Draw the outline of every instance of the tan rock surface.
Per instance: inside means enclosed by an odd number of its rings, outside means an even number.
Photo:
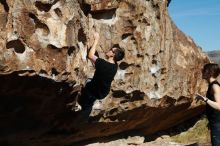
[[[185,36],[175,25],[170,18],[167,11],[167,2],[163,0],[102,0],[3,0],[0,4],[0,81],[0,96],[2,101],[0,105],[0,124],[1,134],[0,143],[8,143],[14,145],[52,145],[67,145],[77,141],[111,135],[134,129],[141,129],[145,135],[171,127],[199,114],[204,110],[204,105],[198,105],[193,102],[194,92],[204,93],[205,86],[201,80],[201,67],[209,60],[196,45],[191,38]],[[99,31],[101,39],[97,48],[100,56],[104,58],[104,52],[108,50],[112,45],[117,43],[125,49],[126,56],[124,60],[119,63],[119,69],[112,86],[112,90],[108,97],[102,101],[97,102],[91,115],[93,122],[84,125],[79,123],[80,114],[69,111],[66,105],[74,101],[81,86],[88,77],[92,77],[94,70],[91,63],[86,58],[86,44],[92,43],[92,31]]]

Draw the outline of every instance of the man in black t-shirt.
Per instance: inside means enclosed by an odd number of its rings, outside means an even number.
[[[91,114],[92,107],[96,99],[102,99],[106,97],[110,91],[112,81],[114,80],[114,76],[116,75],[117,69],[118,68],[117,61],[119,61],[123,59],[124,55],[124,50],[121,49],[118,44],[114,45],[106,54],[107,61],[101,58],[98,58],[95,54],[97,45],[99,40],[99,35],[98,33],[94,33],[94,37],[95,39],[93,44],[90,50],[89,51],[88,57],[95,66],[95,72],[93,77],[91,81],[87,83],[83,89],[82,88],[81,94],[78,100],[79,106],[80,104],[82,108],[82,112],[84,112],[87,114],[83,115],[89,117],[90,112]]]

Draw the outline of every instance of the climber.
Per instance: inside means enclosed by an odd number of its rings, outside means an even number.
[[[198,93],[196,99],[204,101],[206,104],[206,113],[209,123],[209,124],[211,139],[212,146],[220,146],[220,84],[217,80],[217,79],[220,74],[220,68],[218,64],[211,63],[207,63],[203,68],[202,73],[203,80],[204,79],[207,81],[208,85],[208,90],[205,97],[199,94]]]
[[[82,112],[84,112],[84,116],[88,117],[92,110],[92,107],[96,99],[102,99],[106,97],[110,91],[111,83],[113,80],[118,68],[117,61],[119,61],[123,59],[124,55],[124,49],[120,48],[118,44],[113,45],[113,47],[105,54],[106,56],[106,60],[102,59],[95,55],[96,49],[99,39],[99,35],[96,31],[93,35],[94,35],[94,41],[92,46],[90,50],[89,49],[88,57],[90,61],[94,64],[95,69],[96,69],[93,77],[91,81],[87,82],[84,88],[82,89],[81,94],[78,98],[78,103],[81,107],[82,108]]]

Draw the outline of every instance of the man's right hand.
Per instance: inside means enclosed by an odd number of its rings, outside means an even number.
[[[207,98],[197,93],[196,94],[196,98],[195,96],[196,102],[197,102],[201,100],[201,101],[205,101],[206,99]]]

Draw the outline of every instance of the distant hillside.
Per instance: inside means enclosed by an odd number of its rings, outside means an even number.
[[[220,66],[220,50],[218,50],[214,51],[206,52],[206,53],[213,62],[214,60],[214,62],[219,64]]]

